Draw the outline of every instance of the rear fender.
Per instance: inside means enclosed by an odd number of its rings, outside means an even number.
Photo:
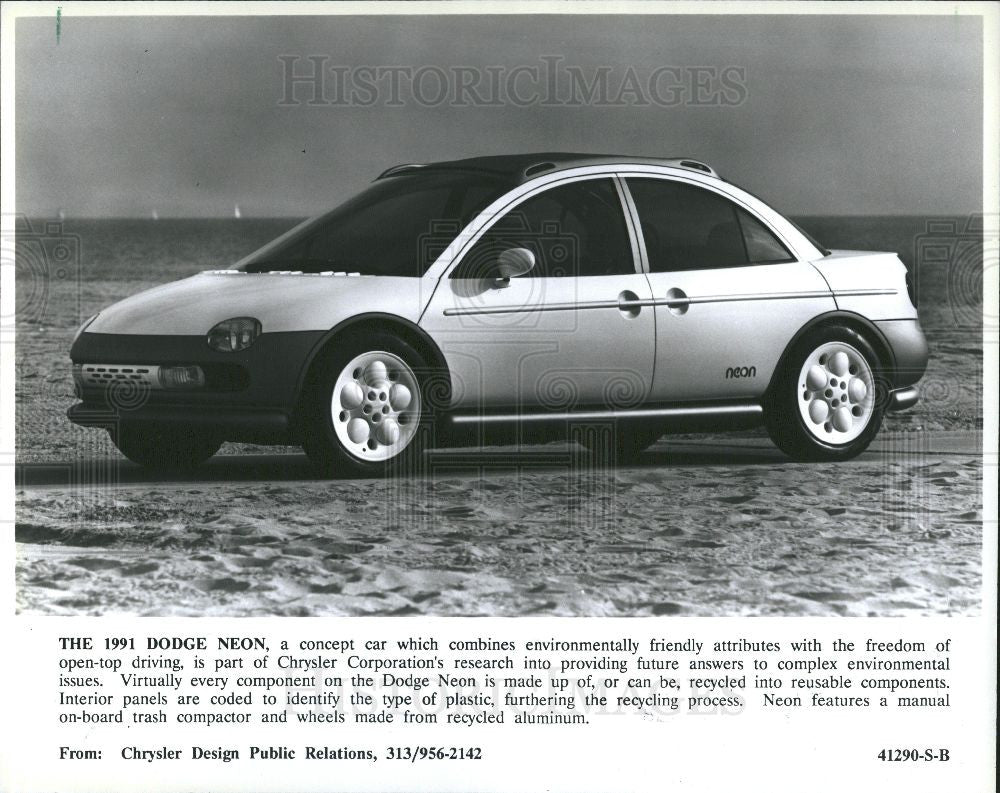
[[[885,336],[872,321],[856,313],[838,310],[820,315],[807,323],[793,336],[784,349],[778,363],[773,372],[765,394],[770,394],[772,388],[784,370],[792,351],[805,334],[826,325],[842,325],[853,329],[864,336],[872,346],[879,357],[883,372],[894,382],[896,374],[896,361],[891,346]]]
[[[811,263],[822,274],[833,293],[838,310],[854,313],[874,321],[917,318],[917,310],[910,299],[906,281],[907,270],[896,254],[837,250],[830,255]]]

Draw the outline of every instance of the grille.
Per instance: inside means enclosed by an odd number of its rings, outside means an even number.
[[[116,382],[129,382],[137,384],[142,384],[150,388],[157,389],[161,387],[158,374],[160,366],[140,366],[93,364],[74,365],[74,375],[76,380],[85,387],[105,387]]]

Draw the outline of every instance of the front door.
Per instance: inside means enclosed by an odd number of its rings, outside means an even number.
[[[645,399],[651,387],[654,356],[654,322],[648,281],[640,270],[616,179],[607,176],[563,181],[526,196],[485,231],[441,281],[420,323],[441,348],[453,376],[453,408],[513,407],[522,410],[570,410],[577,407],[635,407]],[[523,248],[514,259],[535,261],[529,272],[497,279],[500,254]]]

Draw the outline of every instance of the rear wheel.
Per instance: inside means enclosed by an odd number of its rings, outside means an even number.
[[[153,470],[180,471],[196,468],[214,455],[221,446],[221,441],[193,428],[175,427],[138,426],[125,423],[109,431],[112,441],[122,454],[133,462]]]
[[[851,459],[865,450],[878,432],[883,419],[887,391],[879,360],[873,348],[861,334],[847,327],[833,326],[810,331],[796,345],[788,357],[786,365],[772,386],[765,412],[766,427],[776,445],[795,460],[832,461]]]
[[[310,459],[325,473],[350,472],[374,475],[412,462],[424,449],[428,414],[425,387],[426,364],[413,348],[389,334],[373,332],[344,339],[317,362],[312,385],[306,399],[306,431],[303,446]]]

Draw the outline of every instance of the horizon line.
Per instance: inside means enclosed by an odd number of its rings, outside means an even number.
[[[75,221],[115,220],[148,221],[152,223],[163,221],[186,220],[228,220],[236,222],[267,220],[303,220],[317,215],[256,215],[236,217],[230,214],[226,215],[161,215],[156,218],[145,215],[78,215],[66,214],[61,218],[56,214],[35,214],[18,212],[14,215],[37,221],[54,221],[58,222]],[[781,213],[787,218],[901,218],[968,217],[985,215],[983,210],[969,212],[936,212],[872,213],[851,214],[847,213]]]

